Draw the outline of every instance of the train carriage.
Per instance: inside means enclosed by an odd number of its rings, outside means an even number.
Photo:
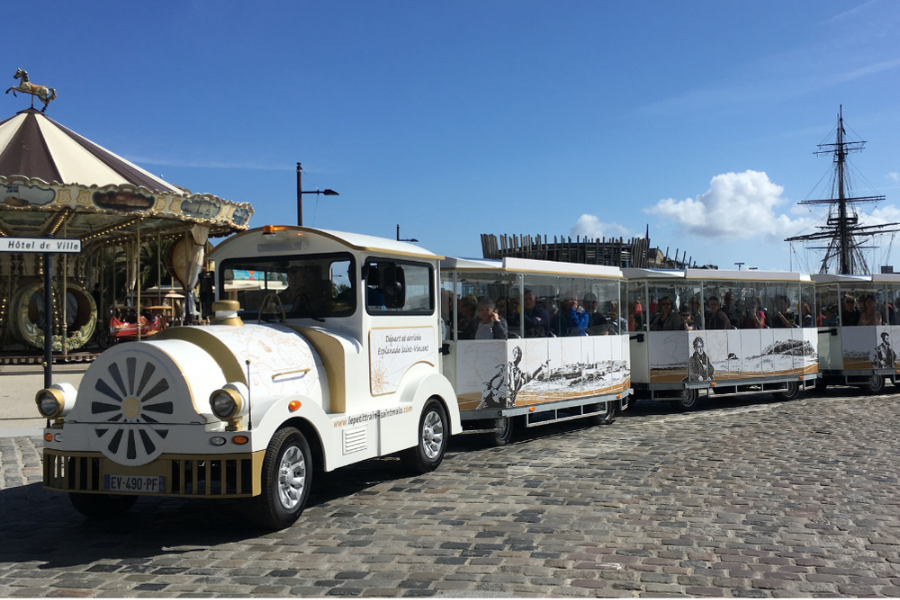
[[[900,275],[885,274],[867,275],[839,275],[817,274],[811,276],[816,285],[817,303],[820,309],[817,318],[819,337],[819,367],[821,378],[818,383],[819,390],[831,385],[851,385],[860,387],[872,393],[881,393],[887,380],[896,383],[900,365],[893,345],[900,335],[900,314],[896,311],[900,298]]]
[[[624,269],[628,283],[627,302],[632,364],[632,382],[636,397],[669,401],[684,411],[696,408],[701,398],[716,394],[768,392],[788,400],[816,383],[818,367],[818,338],[815,320],[815,291],[810,277],[794,273],[692,269],[678,270]]]
[[[500,261],[447,258],[441,264],[442,321],[445,333],[443,372],[455,386],[461,417],[468,431],[486,431],[497,446],[510,441],[516,422],[532,427],[565,420],[589,417],[599,423],[611,422],[617,410],[625,409],[631,392],[629,373],[630,367],[627,327],[618,312],[624,290],[622,274],[618,268],[512,258]],[[488,315],[492,309],[503,322],[503,335],[484,335],[491,319],[479,330],[479,314]]]

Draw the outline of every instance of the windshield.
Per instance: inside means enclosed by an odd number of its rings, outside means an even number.
[[[280,317],[283,309],[286,318],[307,318],[344,317],[354,314],[356,307],[355,262],[350,254],[331,254],[327,255],[231,259],[224,262],[219,269],[223,292],[220,298],[236,300],[240,303],[243,314]]]

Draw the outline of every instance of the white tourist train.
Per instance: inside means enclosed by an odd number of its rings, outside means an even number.
[[[425,473],[440,465],[451,435],[477,432],[499,446],[509,442],[517,426],[532,427],[576,418],[606,424],[635,397],[673,402],[679,409],[696,409],[702,397],[767,392],[787,401],[812,386],[855,385],[876,393],[900,371],[891,340],[900,335],[900,276],[811,276],[782,272],[632,269],[510,258],[501,261],[445,258],[408,243],[362,235],[290,226],[268,226],[235,235],[213,252],[218,286],[215,317],[208,325],[168,328],[147,341],[117,344],[98,357],[86,372],[78,389],[59,383],[36,394],[39,412],[49,420],[44,433],[44,487],[69,494],[75,508],[92,517],[126,511],[140,495],[194,498],[243,498],[251,518],[266,528],[288,527],[303,512],[316,470],[329,471],[378,456],[398,455],[413,472]]]

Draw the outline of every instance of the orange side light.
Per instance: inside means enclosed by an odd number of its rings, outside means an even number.
[[[288,406],[290,412],[295,412],[299,409],[301,408],[302,404],[300,401],[291,401]]]
[[[48,442],[49,442],[53,441],[53,437],[52,433],[46,433],[44,436],[44,440]]]
[[[533,406],[529,408],[529,412],[534,412],[535,410],[535,406],[534,408]]]
[[[711,382],[710,384],[711,386],[715,386],[718,384],[715,382]]]
[[[241,435],[237,435],[232,438],[232,442],[238,445],[243,445],[249,442],[249,438],[246,436]]]

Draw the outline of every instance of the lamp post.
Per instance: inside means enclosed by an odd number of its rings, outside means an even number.
[[[418,242],[418,240],[414,238],[402,239],[400,237],[400,227],[398,223],[397,225],[396,238],[397,241],[412,242]]]
[[[339,195],[339,193],[330,189],[310,191],[302,191],[301,179],[302,175],[302,170],[301,163],[297,162],[297,218],[298,226],[303,226],[302,194],[322,194],[328,196],[334,196]]]

